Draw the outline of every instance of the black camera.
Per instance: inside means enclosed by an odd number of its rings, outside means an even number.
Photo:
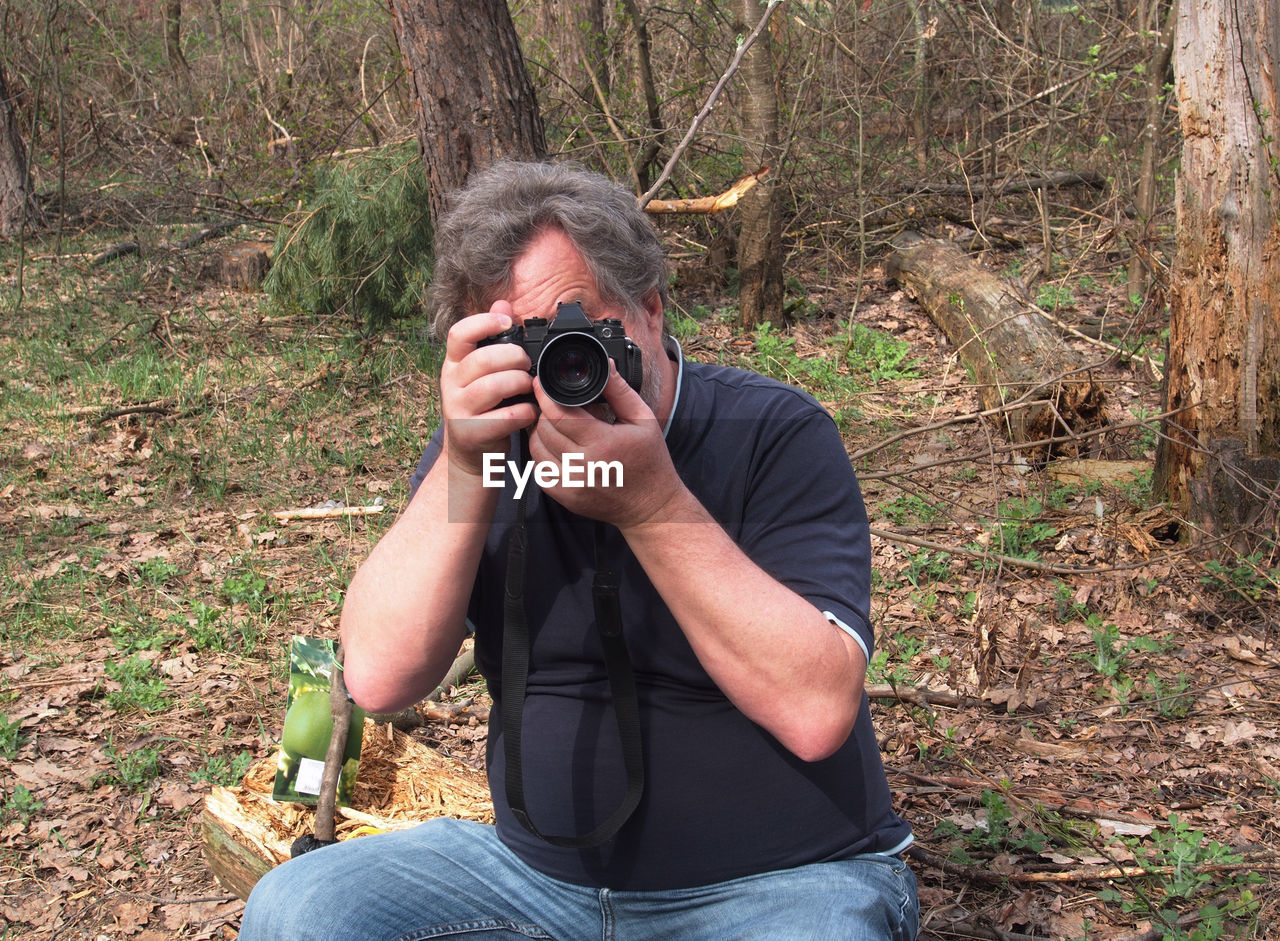
[[[552,400],[564,406],[581,406],[589,404],[600,397],[608,380],[610,358],[616,363],[620,374],[638,393],[642,378],[641,350],[626,334],[619,319],[588,320],[579,302],[558,303],[555,320],[549,322],[544,318],[532,317],[496,336],[480,341],[480,346],[498,343],[519,343],[533,364],[529,374],[540,377],[543,388]]]

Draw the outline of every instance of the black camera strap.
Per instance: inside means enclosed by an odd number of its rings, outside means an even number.
[[[603,553],[604,525],[597,522],[594,529],[594,549],[596,568],[592,590],[596,626],[601,639],[626,772],[626,790],[618,807],[588,834],[574,836],[546,835],[537,829],[526,808],[523,782],[522,725],[531,650],[531,643],[524,604],[525,560],[527,549],[527,531],[525,523],[525,494],[518,501],[517,520],[510,537],[504,604],[504,624],[501,719],[504,742],[506,799],[513,815],[526,829],[551,845],[578,849],[598,846],[612,839],[637,808],[644,790],[644,772],[638,700],[634,676],[623,633],[618,583]]]

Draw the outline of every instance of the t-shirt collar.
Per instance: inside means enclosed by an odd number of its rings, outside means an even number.
[[[666,438],[672,426],[679,406],[684,368],[684,360],[679,340],[667,333],[663,342],[665,352],[677,365],[677,374],[675,391],[670,412],[663,431],[664,439]]]

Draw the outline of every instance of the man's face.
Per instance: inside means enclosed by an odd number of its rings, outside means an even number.
[[[623,321],[627,334],[640,347],[643,363],[643,381],[640,393],[652,411],[658,413],[662,398],[662,378],[666,355],[662,345],[661,316],[630,317],[625,310],[602,301],[594,278],[585,261],[569,239],[557,229],[547,229],[537,235],[513,265],[511,287],[506,298],[512,305],[515,322],[523,324],[530,317],[553,318],[559,302],[579,302],[589,319],[617,318]]]

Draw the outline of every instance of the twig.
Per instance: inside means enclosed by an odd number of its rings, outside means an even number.
[[[913,859],[952,875],[957,875],[971,882],[989,885],[1001,885],[1007,882],[1022,884],[1047,883],[1083,883],[1179,874],[1189,867],[1161,866],[1083,866],[1072,869],[1027,871],[1018,870],[1002,873],[979,867],[955,863],[925,849],[918,844],[913,844],[906,853]],[[1271,864],[1254,861],[1242,861],[1237,863],[1223,863],[1191,867],[1198,873],[1244,871],[1280,871],[1280,864]]]
[[[979,700],[958,694],[934,690],[886,684],[872,684],[864,687],[869,698],[904,701],[922,705],[940,705],[952,707],[961,707],[971,704],[977,704]]]
[[[1101,426],[1096,428],[1022,442],[1016,442],[992,447],[989,451],[956,455],[933,462],[916,465],[906,469],[897,469],[860,473],[859,478],[865,481],[883,479],[950,464],[966,462],[991,455],[1008,454],[1039,448],[1058,443],[1078,442],[1128,428],[1148,426],[1158,419],[1166,418],[1196,406],[1188,405],[1176,411],[1163,413],[1146,419]],[[988,413],[972,413],[902,432],[881,441],[875,445],[851,455],[851,460],[856,461],[902,438],[955,424],[962,424]],[[998,414],[1008,410],[1008,405],[988,411]]]
[[[325,759],[320,792],[318,796],[314,831],[315,839],[322,842],[332,842],[335,838],[335,811],[339,781],[343,767],[348,735],[350,731],[352,710],[351,703],[347,696],[343,672],[344,651],[339,644],[335,648],[333,666],[331,672],[330,707],[333,720],[332,733]]]
[[[438,702],[445,691],[450,687],[459,686],[465,678],[475,667],[475,659],[474,648],[473,646],[459,654],[440,683],[425,699],[429,702]]]
[[[208,240],[218,237],[231,231],[243,224],[243,220],[225,220],[200,230],[200,231],[178,243],[176,247],[179,250],[188,250]]]
[[[1047,188],[1060,188],[1081,185],[1100,189],[1107,183],[1102,175],[1094,172],[1079,172],[1063,171],[1022,179],[1009,179],[996,183],[987,183],[980,181],[952,183],[923,182],[902,184],[886,191],[897,194],[926,195],[1005,195]]]
[[[703,122],[708,118],[720,94],[738,69],[745,53],[754,43],[767,26],[775,10],[783,0],[768,0],[768,6],[762,11],[760,21],[739,45],[728,67],[715,86],[701,109],[694,119],[684,137],[674,150],[657,179],[647,192],[638,198],[638,206],[643,209],[666,182]]]
[[[470,700],[445,705],[431,701],[425,701],[419,704],[419,710],[423,719],[430,722],[463,723],[474,717],[479,723],[488,722],[490,717],[490,708],[483,706],[478,706]]]
[[[713,196],[672,200],[663,200],[653,199],[644,207],[644,211],[653,214],[716,214],[735,206],[743,196],[771,171],[771,167],[765,166],[753,173],[741,178],[723,193]]]
[[[108,262],[125,255],[140,253],[140,244],[135,241],[125,241],[115,245],[94,257],[90,264],[94,267],[100,266]]]
[[[272,515],[276,520],[285,521],[298,519],[307,520],[340,518],[361,516],[382,513],[387,508],[383,505],[369,505],[367,506],[300,508],[274,511]]]
[[[1054,941],[1044,936],[1032,935],[1004,930],[991,925],[982,925],[969,921],[964,920],[948,924],[949,929],[957,933],[962,932],[969,937],[981,939],[985,941]]]
[[[1031,560],[941,543],[915,536],[869,527],[870,535],[896,543],[903,543],[942,552],[998,563],[1004,566],[1019,567],[1050,574],[1072,575],[1100,574],[1139,568],[1153,564],[1163,558],[1172,558],[1191,550],[1175,550],[1153,559],[1145,559],[1138,562],[1122,565],[1078,567],[1037,562]]]
[[[95,424],[103,424],[116,418],[134,414],[150,414],[169,415],[172,410],[169,406],[155,405],[141,405],[114,410],[104,413],[95,420]]]

